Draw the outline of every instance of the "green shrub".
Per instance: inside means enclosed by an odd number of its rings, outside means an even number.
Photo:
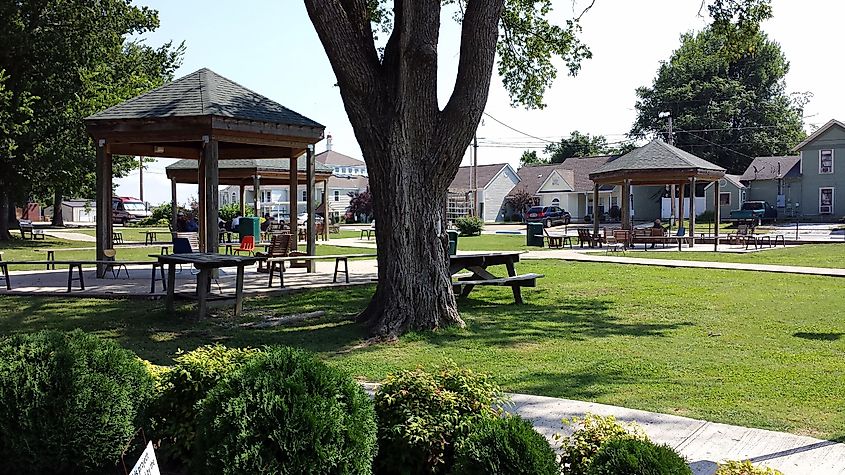
[[[646,440],[641,440],[628,437],[616,437],[605,442],[593,458],[587,473],[593,475],[693,475],[691,470],[684,459],[668,445],[658,445]]]
[[[468,430],[472,417],[498,416],[502,400],[499,388],[487,376],[478,374],[450,363],[431,372],[419,368],[409,371],[401,371],[388,376],[375,394],[375,405],[379,423],[378,439],[380,448],[374,465],[378,473],[396,473],[401,466],[403,473],[446,473],[451,469],[454,459],[454,443]]]
[[[174,358],[175,364],[167,371],[160,374],[157,387],[157,396],[154,406],[152,422],[153,428],[153,437],[160,440],[159,454],[165,459],[184,465],[188,464],[192,458],[197,431],[196,420],[198,410],[197,405],[217,384],[224,376],[243,365],[247,360],[257,354],[258,350],[250,349],[228,348],[219,344],[203,346],[186,353],[180,353]]]
[[[480,235],[484,224],[483,220],[474,216],[465,216],[467,217],[462,217],[455,220],[455,225],[462,236],[469,236]]]
[[[458,475],[510,474],[515,475],[556,475],[560,473],[555,454],[545,437],[534,430],[531,422],[516,416],[507,416],[502,418],[492,418],[486,417],[474,419],[468,434],[458,442],[455,452],[455,465],[452,473]]]
[[[561,442],[561,451],[560,464],[564,475],[585,475],[593,457],[605,442],[613,438],[624,437],[634,438],[640,440],[647,440],[646,436],[638,426],[633,424],[626,426],[621,424],[612,416],[603,416],[587,413],[583,419],[574,418],[570,421],[564,420],[564,424],[574,429],[572,435],[568,438],[558,435],[554,437]]]
[[[310,354],[290,348],[274,348],[260,354],[246,362],[241,369],[222,380],[200,404],[198,423],[204,429],[203,437],[198,439],[198,452],[194,471],[216,474],[265,473],[329,473],[362,474],[371,473],[376,446],[376,426],[373,404],[360,385],[340,371],[317,360]]]
[[[144,410],[152,394],[153,382],[140,359],[116,344],[76,330],[69,333],[49,331],[13,336],[0,341],[0,445],[1,473],[31,474],[78,473],[104,473],[113,469],[124,448],[144,419]]]
[[[780,471],[767,467],[757,467],[747,460],[745,461],[727,461],[720,464],[714,475],[784,475]]]
[[[710,210],[706,210],[700,214],[696,217],[696,221],[702,223],[712,223],[715,219],[715,215],[714,211]]]
[[[151,216],[141,219],[138,224],[141,226],[166,226],[170,224],[172,217],[172,207],[171,203],[164,203],[151,209]],[[184,208],[179,208],[179,211],[184,211]]]

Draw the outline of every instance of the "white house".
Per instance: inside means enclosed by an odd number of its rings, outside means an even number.
[[[515,186],[519,183],[520,179],[515,170],[507,163],[483,165],[476,166],[477,172],[476,183],[478,191],[478,215],[486,222],[499,222],[504,221],[506,208],[505,200]],[[450,197],[447,206],[447,212],[450,220],[469,213],[472,205],[472,166],[459,167],[457,174],[449,188]]]

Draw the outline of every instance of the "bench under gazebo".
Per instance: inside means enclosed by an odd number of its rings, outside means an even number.
[[[594,184],[593,197],[594,203],[598,203],[599,188],[606,185],[620,185],[622,189],[621,221],[623,230],[632,230],[630,198],[631,194],[631,186],[678,185],[680,190],[678,197],[678,223],[684,223],[684,186],[689,185],[693,195],[690,201],[690,224],[688,232],[690,246],[694,245],[696,215],[694,193],[696,182],[714,182],[715,203],[719,203],[720,181],[726,173],[725,169],[656,138],[647,144],[604,164],[589,175]],[[715,206],[715,225],[714,250],[718,248],[720,212],[719,206]],[[599,228],[599,207],[593,206],[593,233],[598,236]]]
[[[205,252],[218,252],[218,189],[221,182],[220,161],[231,160],[288,159],[290,168],[298,171],[288,182],[295,197],[298,183],[306,183],[309,221],[308,225],[307,252],[311,255],[315,251],[314,220],[314,187],[316,175],[313,146],[323,138],[324,126],[203,67],[195,72],[86,118],[84,122],[97,150],[97,222],[96,245],[98,262],[105,259],[104,251],[113,247],[111,205],[113,189],[112,155],[125,155],[184,159],[197,161],[196,180],[198,184],[200,249]],[[296,235],[297,220],[290,222],[292,234]],[[304,154],[304,168],[298,164]]]

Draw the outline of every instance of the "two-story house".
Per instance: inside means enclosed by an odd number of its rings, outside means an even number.
[[[840,197],[839,203],[836,198],[837,190],[841,193],[845,192],[845,124],[835,119],[830,121],[809,136],[794,149],[800,155],[801,198],[797,205],[801,216],[824,221],[838,220],[845,215],[845,196]]]

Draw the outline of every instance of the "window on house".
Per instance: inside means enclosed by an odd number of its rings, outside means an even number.
[[[339,201],[339,192],[338,190],[334,190],[334,201],[337,202]]]
[[[834,170],[833,157],[833,150],[820,150],[819,167],[819,174],[832,174]]]
[[[833,214],[834,206],[834,188],[830,187],[825,187],[823,188],[819,188],[819,214]]]
[[[729,192],[720,192],[719,197],[719,202],[720,206],[730,206],[731,204],[731,193]]]
[[[551,205],[555,207],[559,207],[560,206],[560,202],[559,198],[554,198],[551,203]]]
[[[235,194],[233,191],[232,196],[232,203],[234,203],[239,202],[237,198],[236,192]]]
[[[301,201],[307,201],[307,191],[305,190],[303,190],[301,194]]]

